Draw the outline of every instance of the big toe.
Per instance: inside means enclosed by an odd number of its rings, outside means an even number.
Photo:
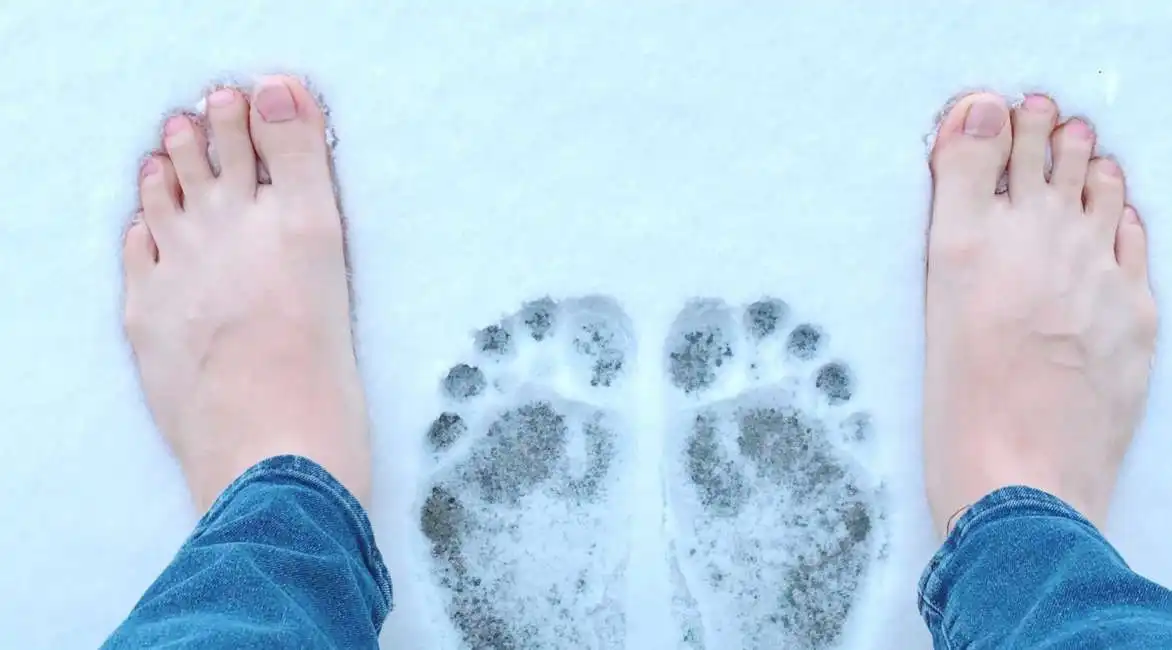
[[[994,201],[999,182],[1006,168],[1012,141],[1011,130],[1008,126],[1010,113],[1004,98],[990,93],[977,93],[965,97],[952,108],[941,125],[931,158],[935,199],[934,218],[973,213],[983,205]]]
[[[274,186],[290,191],[296,191],[331,188],[328,154],[325,138],[325,120],[322,110],[314,98],[300,82],[290,77],[276,76],[263,79],[253,91],[249,124],[255,149],[267,168]]]

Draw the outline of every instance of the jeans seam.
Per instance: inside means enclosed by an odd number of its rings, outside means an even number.
[[[921,601],[925,606],[929,614],[934,620],[926,622],[930,632],[934,627],[939,628],[943,626],[944,617],[942,612],[930,602],[922,598]],[[952,645],[946,634],[939,635],[943,642],[944,650],[951,650]],[[937,635],[933,634],[933,641],[935,646]]]
[[[988,519],[1008,509],[1014,509],[1023,506],[1035,506],[1044,511],[1035,516],[1058,517],[1077,524],[1085,530],[1097,537],[1101,537],[1102,533],[1082,516],[1072,509],[1067,510],[1067,507],[1057,507],[1053,504],[1033,497],[1022,497],[1010,502],[1004,502],[991,505],[975,515],[972,519],[964,523],[963,527],[958,525],[954,531],[956,535],[956,546],[963,542],[963,539],[973,532],[974,528],[984,523]]]
[[[939,618],[943,618],[943,611],[934,604],[927,592],[935,590],[930,583],[936,581],[936,575],[951,557],[951,551],[944,557],[934,559],[929,566],[922,586],[919,590],[919,599],[924,607]]]

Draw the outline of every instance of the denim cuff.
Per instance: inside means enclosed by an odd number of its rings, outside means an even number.
[[[967,538],[983,527],[1002,520],[1026,517],[1054,517],[1066,519],[1086,527],[1093,535],[1101,539],[1101,534],[1094,525],[1070,505],[1047,492],[1026,486],[1011,486],[996,490],[976,503],[960,518],[940,549],[931,560],[921,577],[918,590],[920,612],[926,619],[929,614],[939,617],[950,586],[948,582],[949,566]]]
[[[304,456],[282,455],[266,459],[252,466],[229,485],[219,496],[205,515],[200,520],[190,538],[196,539],[221,515],[235,496],[255,483],[292,483],[312,490],[325,497],[347,516],[364,563],[383,597],[385,609],[384,615],[393,609],[393,592],[390,576],[375,542],[372,527],[365,510],[355,496],[348,490],[322,466]]]

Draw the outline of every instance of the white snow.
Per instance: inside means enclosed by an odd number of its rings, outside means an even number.
[[[327,99],[338,140],[336,163],[350,231],[362,361],[377,435],[375,527],[396,586],[396,605],[383,634],[383,648],[429,648],[443,615],[422,563],[417,517],[422,435],[439,411],[438,381],[470,344],[470,333],[538,297],[613,296],[631,320],[640,356],[636,382],[650,408],[661,408],[668,386],[657,366],[674,315],[694,296],[713,296],[736,305],[774,294],[834,335],[835,354],[849,362],[858,379],[857,401],[871,410],[879,452],[889,471],[891,547],[850,630],[849,648],[930,647],[915,608],[915,580],[934,549],[922,500],[918,444],[924,227],[929,190],[925,146],[940,107],[954,94],[983,86],[1009,94],[1048,89],[1069,113],[1087,115],[1127,169],[1131,198],[1149,223],[1157,298],[1168,304],[1172,162],[1168,70],[1172,8],[1157,2],[1083,3],[955,0],[949,3],[603,1],[392,3],[374,0],[311,4],[270,0],[133,4],[49,0],[7,3],[0,12],[0,391],[0,624],[6,648],[95,648],[119,622],[170,558],[195,522],[180,475],[151,426],[119,328],[119,234],[135,200],[134,171],[168,110],[194,106],[209,83],[272,71],[304,73]],[[1133,567],[1159,582],[1172,585],[1172,495],[1169,362],[1158,359],[1148,417],[1128,460],[1109,533]],[[659,616],[670,609],[669,573],[643,545],[628,615],[632,648],[675,648],[639,618],[640,606]],[[654,471],[662,433],[654,430],[637,444],[639,459]],[[631,490],[632,509],[655,515],[657,491]],[[663,426],[662,413],[636,412],[635,425]]]

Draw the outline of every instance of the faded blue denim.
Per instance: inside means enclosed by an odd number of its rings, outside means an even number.
[[[1093,525],[1070,506],[1045,492],[1027,487],[1007,487],[986,496],[963,515],[941,549],[930,562],[919,584],[920,611],[932,634],[936,649],[1042,649],[1052,650],[1172,648],[1172,592],[1135,574]]]
[[[374,540],[369,521],[357,500],[319,465],[302,457],[282,456],[262,461],[233,482],[213,505],[171,563],[103,647],[108,648],[238,649],[285,648],[377,648],[377,636],[392,604],[391,583]],[[994,492],[975,504],[959,521],[919,582],[920,609],[938,649],[1092,649],[1172,648],[1172,592],[1134,574],[1091,523],[1062,501],[1031,487],[1009,487]],[[885,647],[901,647],[895,639]]]
[[[378,648],[377,636],[392,604],[391,582],[375,542],[369,521],[359,502],[322,467],[303,457],[281,456],[268,459],[247,470],[220,495],[165,571],[147,591],[126,620],[105,643],[102,648],[241,649]]]

